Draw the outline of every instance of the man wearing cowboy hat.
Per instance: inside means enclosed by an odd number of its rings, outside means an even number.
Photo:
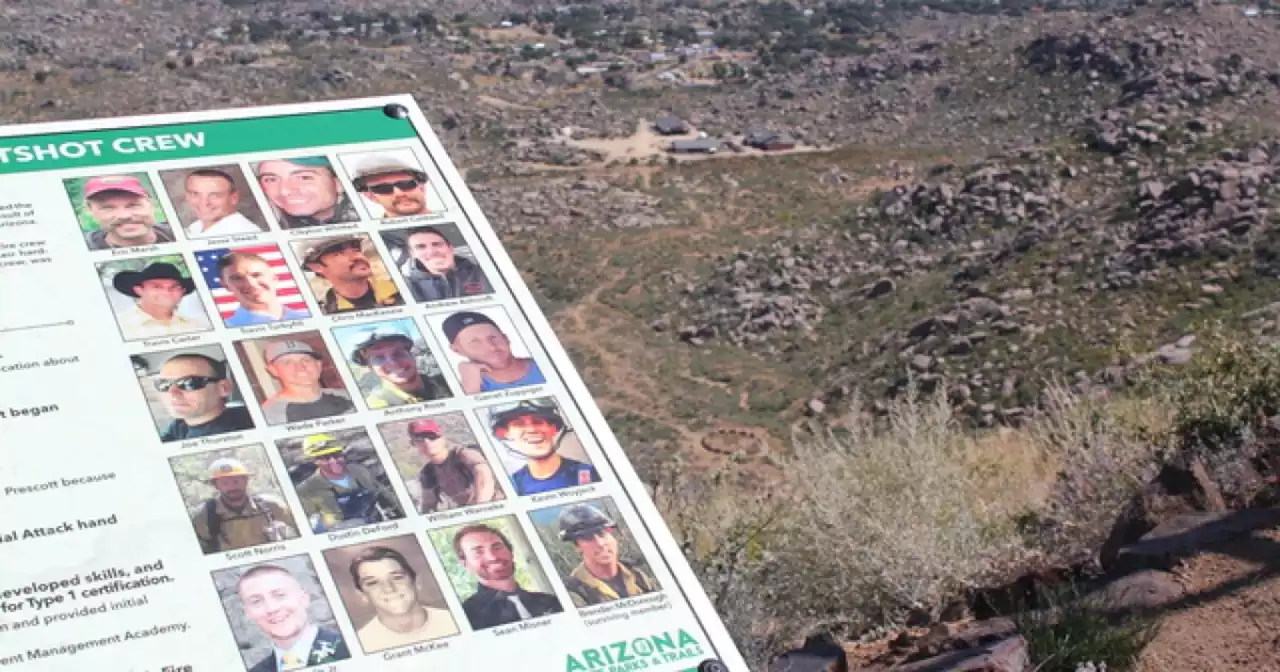
[[[257,178],[265,195],[275,208],[280,219],[281,228],[289,229],[360,221],[359,216],[327,158],[322,155],[263,161],[256,165]]]
[[[173,242],[176,240],[173,232],[167,224],[157,222],[149,192],[136,177],[124,175],[109,175],[90,178],[83,186],[83,195],[88,212],[99,228],[86,234],[86,241],[90,249],[99,250]]]
[[[185,296],[195,291],[194,281],[185,275],[173,264],[154,261],[139,271],[121,271],[112,278],[112,285],[115,290],[133,300],[132,307],[119,311],[117,317],[125,341],[161,337],[210,330],[211,325],[202,310],[196,313],[197,317],[188,317],[178,313],[178,307]]]
[[[381,209],[383,219],[431,213],[425,191],[427,176],[420,168],[390,154],[372,154],[361,159],[353,171],[353,185],[362,195]]]
[[[366,402],[371,410],[424,402],[452,396],[447,384],[441,375],[427,376],[418,370],[418,364],[413,352],[414,343],[408,336],[396,330],[373,327],[355,344],[349,359],[356,365],[369,368],[379,379],[378,386],[366,394]]]
[[[374,274],[372,265],[362,250],[363,240],[356,236],[342,236],[309,241],[302,258],[303,266],[328,282],[330,286],[321,299],[321,308],[325,315],[384,307],[403,305],[404,301],[395,284]]]

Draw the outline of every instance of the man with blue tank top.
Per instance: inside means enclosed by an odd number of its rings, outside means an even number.
[[[547,382],[536,362],[531,358],[514,357],[510,340],[489,316],[479,312],[463,311],[449,316],[442,324],[442,330],[453,351],[468,359],[458,365],[458,371],[464,393],[469,395],[484,392],[542,384]]]

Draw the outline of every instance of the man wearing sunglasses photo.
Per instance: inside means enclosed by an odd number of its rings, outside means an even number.
[[[382,218],[394,218],[431,213],[426,192],[427,176],[420,168],[392,154],[379,153],[360,158],[354,170],[352,182],[357,191],[383,211]]]
[[[255,426],[245,406],[228,407],[227,403],[234,391],[233,382],[227,377],[226,363],[198,353],[182,353],[169,358],[160,368],[159,374],[152,382],[172,420],[161,434],[161,441],[183,440],[251,429]]]

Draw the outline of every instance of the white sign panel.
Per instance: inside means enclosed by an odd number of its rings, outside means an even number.
[[[747,668],[559,342],[439,141],[410,96],[324,103],[0,128],[0,568],[0,668],[19,670],[274,672],[285,670],[517,670],[547,672],[737,672]]]

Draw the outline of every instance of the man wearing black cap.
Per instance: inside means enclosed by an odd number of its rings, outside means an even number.
[[[302,264],[331,285],[320,301],[323,312],[329,314],[403,305],[404,301],[397,287],[392,282],[375,276],[372,265],[362,250],[363,239],[353,236],[313,240],[305,249]]]
[[[411,421],[408,426],[409,440],[425,461],[417,477],[421,492],[418,512],[424,514],[505,499],[505,495],[498,485],[493,471],[478,445],[460,445],[447,438],[437,421],[428,418]]]
[[[374,327],[355,346],[350,357],[354,364],[371,369],[379,380],[379,385],[366,395],[366,402],[371,410],[418,403],[450,397],[451,393],[442,375],[426,376],[419,371],[417,361],[412,352],[413,341],[401,332]]]
[[[195,285],[192,279],[186,276],[173,264],[160,262],[150,264],[139,271],[121,271],[114,276],[111,283],[116,291],[134,300],[131,308],[121,311],[117,316],[124,340],[136,340],[169,336],[211,330],[211,324],[201,310],[193,316],[183,316],[176,311],[185,296],[195,291]]]
[[[509,339],[489,316],[478,312],[464,311],[449,316],[442,324],[442,331],[452,350],[469,360],[458,364],[458,371],[464,393],[469,394],[541,384],[547,382],[533,358],[518,358],[513,355]]]

